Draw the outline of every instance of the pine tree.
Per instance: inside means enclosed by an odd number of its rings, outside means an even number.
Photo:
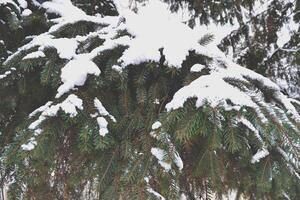
[[[270,81],[265,75],[276,81],[277,73],[269,69],[274,58],[266,56],[277,39],[274,31],[286,25],[291,16],[297,22],[298,4],[274,0],[262,13],[252,17],[253,9],[258,1],[168,1],[172,11],[179,11],[186,2],[192,14],[186,25],[173,19],[165,4],[158,1],[145,2],[146,6],[131,1],[132,12],[118,1],[84,1],[54,0],[45,2],[27,1],[5,1],[0,4],[0,26],[0,41],[2,46],[0,69],[0,186],[10,199],[190,199],[204,199],[223,198],[230,193],[234,193],[236,199],[296,199],[300,195],[299,156],[300,102],[293,95],[299,86],[295,78],[282,78],[292,84],[287,90]],[[214,48],[215,36],[210,32],[199,35],[187,26],[197,26],[197,19],[202,24],[218,23],[223,24],[238,22],[238,29],[222,40],[219,48],[225,52],[233,48],[233,60],[249,69],[240,66]],[[290,74],[290,68],[297,68],[297,32],[293,32],[291,39],[274,53],[277,60],[288,55],[285,73]],[[250,33],[249,29],[260,25],[265,22],[266,31]],[[243,13],[249,13],[246,25]],[[254,51],[267,51],[258,56]],[[260,57],[267,57],[264,61],[256,61]],[[285,11],[281,16],[277,16],[278,11]],[[247,54],[241,54],[248,46]],[[289,48],[288,54],[281,53]],[[172,30],[173,37],[167,34]]]

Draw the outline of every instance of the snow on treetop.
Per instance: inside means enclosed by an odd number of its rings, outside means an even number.
[[[196,97],[197,101],[196,105],[200,108],[206,101],[213,106],[222,105],[228,109],[238,109],[244,106],[253,108],[257,110],[259,106],[253,96],[263,99],[263,91],[254,91],[246,88],[243,90],[227,82],[226,79],[233,79],[245,83],[250,83],[250,81],[257,81],[262,87],[271,89],[277,101],[298,121],[300,120],[299,115],[289,99],[280,92],[280,88],[274,83],[261,75],[236,64],[230,60],[218,49],[217,45],[221,38],[235,29],[235,26],[228,25],[224,26],[219,26],[217,32],[222,34],[215,35],[216,40],[205,47],[199,44],[199,38],[217,29],[215,24],[207,26],[199,26],[194,29],[190,28],[179,19],[177,14],[171,13],[167,5],[159,0],[152,0],[139,7],[137,14],[127,7],[117,5],[120,15],[115,17],[100,17],[99,15],[93,16],[88,15],[78,8],[73,5],[70,0],[56,0],[49,2],[44,2],[41,6],[51,13],[55,13],[61,16],[52,20],[55,24],[46,33],[33,37],[32,41],[22,47],[5,62],[7,62],[20,52],[28,50],[34,47],[39,46],[38,50],[42,52],[47,47],[55,48],[60,58],[69,60],[65,66],[61,69],[61,86],[58,88],[56,97],[59,98],[64,94],[74,89],[75,87],[84,85],[88,75],[91,74],[98,76],[100,73],[98,66],[92,61],[96,56],[100,56],[106,50],[112,49],[118,46],[126,47],[126,49],[118,60],[117,66],[118,71],[122,74],[122,69],[132,64],[136,65],[141,63],[150,61],[159,62],[162,54],[165,56],[165,64],[170,67],[181,68],[183,62],[192,50],[199,54],[212,58],[213,61],[207,66],[210,70],[210,74],[201,76],[188,85],[180,89],[166,107],[168,111],[182,107],[185,101],[192,97]],[[65,25],[74,23],[79,21],[89,21],[107,25],[84,36],[77,36],[73,38],[55,38],[53,33]],[[78,48],[78,44],[94,36],[104,40],[103,44],[95,48],[90,52],[79,53]],[[120,31],[127,31],[130,35],[118,36]],[[29,54],[27,58],[33,56]],[[115,1],[119,3],[123,1]]]
[[[148,61],[156,61],[158,62],[161,56],[159,50],[159,49],[163,48],[163,53],[168,65],[180,68],[182,63],[186,58],[190,50],[192,50],[199,46],[198,41],[201,36],[195,31],[179,21],[176,16],[170,12],[166,4],[155,0],[148,2],[147,6],[140,7],[138,13],[129,12],[124,16],[126,20],[126,28],[134,37],[131,41],[128,48],[120,59],[123,63],[123,67],[130,64],[137,64]]]

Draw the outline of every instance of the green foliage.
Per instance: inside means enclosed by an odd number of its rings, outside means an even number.
[[[149,189],[155,190],[167,199],[179,199],[182,192],[190,199],[212,199],[214,195],[220,198],[232,190],[237,190],[237,199],[243,197],[251,199],[287,199],[286,194],[291,199],[297,199],[300,193],[299,175],[299,123],[288,114],[278,102],[274,90],[263,86],[262,82],[245,77],[246,81],[242,81],[232,78],[225,79],[226,83],[252,95],[252,99],[258,106],[257,110],[249,107],[228,110],[222,104],[212,107],[208,101],[202,107],[196,107],[196,98],[188,99],[182,108],[165,113],[165,106],[172,98],[176,91],[202,76],[209,75],[212,58],[190,52],[180,69],[167,67],[163,62],[147,62],[136,65],[132,65],[116,70],[113,66],[120,65],[119,59],[127,47],[119,46],[99,53],[92,61],[102,70],[100,76],[88,76],[85,84],[72,92],[83,101],[83,110],[77,109],[78,113],[74,118],[60,109],[55,116],[48,116],[39,126],[41,132],[35,132],[27,127],[42,116],[41,112],[29,118],[30,113],[50,100],[57,105],[66,99],[66,95],[55,99],[56,90],[61,84],[60,76],[62,67],[69,61],[60,58],[57,51],[50,47],[43,50],[45,57],[22,60],[26,54],[36,51],[38,47],[23,50],[4,64],[0,64],[0,75],[13,67],[17,69],[0,83],[0,187],[11,180],[15,180],[10,186],[8,191],[9,199],[75,199],[158,199]],[[3,61],[9,56],[8,50],[15,52],[17,48],[31,40],[25,37],[31,34],[38,34],[47,30],[51,24],[46,17],[43,10],[33,7],[33,13],[26,17],[21,17],[17,9],[10,5],[6,7],[0,7],[0,19],[8,22],[4,29],[0,29],[0,56]],[[218,23],[227,23],[236,18],[242,23],[239,11],[242,5],[251,10],[254,1],[188,1],[190,8],[195,10],[195,17],[199,15],[201,23],[207,23],[212,20]],[[106,26],[84,21],[79,21],[73,24],[67,24],[52,34],[57,38],[73,38],[79,35],[84,36]],[[262,62],[268,51],[255,43],[239,61],[255,71],[265,74],[267,70]],[[116,15],[116,10],[111,1],[85,1],[72,1],[89,14]],[[76,53],[88,53],[103,44],[105,40],[96,34],[79,43]],[[164,150],[163,161],[171,165],[171,171],[165,170],[151,153],[153,146]],[[100,115],[107,120],[109,133],[104,137],[100,135],[97,119]],[[107,115],[102,116],[95,107],[93,100],[97,97],[116,120]],[[236,32],[236,37],[223,41],[223,51],[229,45],[235,48],[234,41],[240,40],[247,28]],[[252,156],[265,147],[270,154],[251,164]],[[32,151],[23,151],[22,145],[27,144],[32,137],[38,143]],[[258,42],[273,42],[272,37],[257,33],[254,39]],[[190,68],[197,62],[207,67],[200,72],[191,73]],[[203,47],[213,40],[213,36],[209,34],[202,37],[199,42]],[[176,163],[179,154],[185,165],[181,171]],[[154,131],[151,127],[158,119],[163,125]],[[172,1],[172,9],[176,10],[183,1]],[[121,31],[114,37],[131,36],[127,31]],[[15,41],[11,39],[15,34],[20,34]],[[295,55],[291,53],[282,54],[273,56]],[[295,100],[295,106],[299,112],[300,107]],[[293,43],[299,41],[295,35]]]

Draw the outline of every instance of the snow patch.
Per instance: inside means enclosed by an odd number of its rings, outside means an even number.
[[[9,69],[8,72],[7,70],[4,74],[0,74],[0,80],[5,78],[12,73]]]
[[[261,148],[263,149],[258,150],[256,154],[252,157],[251,162],[253,164],[260,161],[260,160],[269,155],[269,151],[265,148]]]
[[[32,11],[29,9],[25,9],[22,13],[21,15],[24,17],[28,16],[32,14]]]
[[[82,110],[83,110],[82,101],[82,100],[75,95],[74,94],[70,94],[63,102],[55,105],[51,105],[52,103],[53,102],[49,102],[47,103],[43,106],[39,108],[30,114],[31,117],[38,113],[38,112],[42,112],[37,120],[31,123],[28,128],[32,130],[36,129],[47,117],[52,117],[56,115],[60,109],[66,113],[70,115],[70,117],[74,117],[78,114],[77,109]]]
[[[155,130],[161,127],[162,124],[158,121],[157,121],[153,123],[151,128],[153,129],[151,130]]]
[[[196,64],[192,66],[190,70],[192,72],[200,72],[206,67],[204,65],[200,64]]]
[[[99,117],[98,116],[97,121],[99,128],[99,134],[104,137],[105,135],[109,133],[107,126],[108,124],[107,120],[103,117]]]
[[[33,52],[29,54],[28,53],[25,57],[24,56],[22,60],[31,59],[45,57],[45,56],[44,52],[40,51],[35,51],[37,52]]]
[[[116,120],[114,116],[113,116],[107,111],[98,98],[95,98],[94,100],[94,104],[98,111],[100,115],[105,116],[109,116],[113,122],[116,122]]]
[[[151,148],[151,151],[152,155],[156,157],[159,163],[164,169],[167,173],[170,169],[171,171],[171,164],[164,161],[164,157],[166,154],[167,153],[163,150],[159,148]]]
[[[174,154],[175,158],[174,161],[176,165],[179,169],[181,171],[183,168],[183,162],[178,152],[175,152]]]
[[[34,137],[30,138],[28,142],[26,144],[22,144],[21,146],[22,150],[26,151],[30,151],[34,149],[37,144],[37,142],[36,142]]]
[[[56,96],[56,99],[60,97],[65,93],[69,91],[75,87],[76,86],[83,86],[86,80],[88,74],[89,75],[90,74],[98,76],[100,74],[100,70],[99,69],[95,63],[89,60],[81,59],[75,59],[77,60],[72,60],[67,63],[62,69],[61,72],[61,79],[63,83],[57,90],[58,92]]]

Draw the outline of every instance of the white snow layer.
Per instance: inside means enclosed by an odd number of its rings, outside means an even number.
[[[23,9],[27,8],[28,5],[26,0],[17,0],[21,8],[22,7]]]
[[[155,196],[160,200],[165,200],[165,198],[160,194],[151,188],[149,188],[151,187],[147,188],[147,191]]]
[[[164,157],[166,154],[167,153],[163,150],[159,148],[151,148],[151,151],[152,155],[156,157],[159,163],[164,169],[167,173],[170,169],[171,171],[171,164],[164,161]]]
[[[25,17],[26,16],[28,16],[33,13],[32,12],[30,9],[25,9],[24,12],[23,10],[21,15]]]
[[[63,101],[64,102],[54,105],[52,105],[52,102],[48,102],[43,106],[39,108],[30,114],[30,118],[31,117],[35,115],[39,112],[41,112],[41,113],[38,119],[32,123],[30,124],[29,129],[35,130],[47,117],[52,117],[56,115],[60,109],[66,113],[70,115],[70,117],[74,117],[78,114],[77,109],[82,110],[83,110],[82,102],[83,101],[76,96],[77,95],[71,94]]]
[[[103,117],[99,117],[98,116],[97,121],[99,128],[99,134],[104,137],[105,135],[109,132],[107,127],[108,123],[106,119]]]
[[[22,144],[21,146],[22,150],[26,151],[30,151],[34,149],[34,148],[37,144],[37,142],[36,142],[34,137],[33,137],[31,138],[30,138],[28,142],[26,144]]]
[[[24,57],[23,58],[22,60],[31,59],[43,57],[45,57],[45,56],[44,52],[40,51],[35,51],[37,52],[33,52],[28,54]]]
[[[258,162],[263,158],[269,155],[269,151],[265,148],[261,148],[263,149],[258,150],[256,154],[252,157],[251,162],[252,164]]]
[[[196,64],[192,66],[190,70],[192,72],[201,72],[205,67],[205,66],[200,64]]]
[[[116,120],[114,116],[110,114],[102,104],[98,98],[95,98],[94,100],[94,104],[98,111],[100,115],[105,116],[109,116],[113,122],[116,122]]]
[[[178,152],[175,152],[174,155],[174,161],[177,167],[178,167],[180,171],[183,169],[183,162]]]
[[[58,92],[56,96],[57,98],[61,96],[65,93],[72,89],[76,86],[83,86],[86,80],[88,74],[98,75],[100,74],[100,70],[99,69],[95,63],[89,60],[80,59],[76,60],[71,60],[67,65],[62,68],[61,73],[61,79],[63,83],[57,90]]]
[[[9,69],[8,72],[7,70],[4,74],[0,74],[0,80],[5,78],[12,73],[11,72]]]
[[[152,150],[151,151],[152,155],[156,157],[159,163],[164,169],[167,172],[172,169],[171,166],[171,162],[166,161],[166,159],[164,159],[165,155],[167,155],[167,152],[165,150],[158,148],[154,147],[150,149]],[[172,159],[174,163],[178,168],[181,171],[183,168],[183,162],[178,152],[174,149],[172,149],[173,155]],[[171,144],[172,148],[174,148],[174,146],[175,145]]]
[[[117,122],[116,121],[115,117],[108,112],[102,104],[98,98],[95,98],[94,100],[94,104],[98,111],[98,112],[101,116],[101,117],[97,117],[97,121],[99,128],[99,134],[104,137],[108,132],[109,134],[108,127],[107,129],[108,124],[107,120],[103,117],[102,116],[106,116],[110,117],[110,118],[113,122]],[[99,114],[95,115],[98,116],[98,115]]]
[[[161,127],[162,123],[161,125],[161,122],[157,121],[153,123],[151,128],[153,129],[151,130],[155,130]]]

